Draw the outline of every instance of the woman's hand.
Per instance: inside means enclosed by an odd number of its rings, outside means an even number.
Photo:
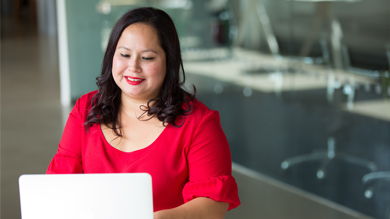
[[[171,209],[159,211],[154,213],[154,219],[213,219],[224,219],[229,205],[229,203],[219,202],[213,200],[208,198],[202,197],[198,197],[178,207]]]

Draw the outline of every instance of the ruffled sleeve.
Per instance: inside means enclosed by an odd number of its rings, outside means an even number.
[[[232,175],[232,163],[229,145],[220,123],[219,112],[210,110],[204,116],[203,114],[198,124],[199,124],[195,132],[190,145],[188,148],[187,157],[189,176],[189,180],[184,186],[182,193],[184,201],[187,202],[197,197],[207,197],[217,201],[225,202],[230,204],[228,209],[230,210],[241,204],[238,195],[238,191],[236,182]]]
[[[80,157],[76,154],[69,152],[65,150],[60,147],[57,153],[53,158],[48,168],[46,173],[49,174],[57,174],[76,173],[83,173],[82,161]]]
[[[210,198],[216,201],[219,201],[229,203],[229,207],[228,210],[230,210],[237,207],[240,203],[238,195],[238,191],[236,182],[233,177],[228,175],[223,175],[225,176],[220,176],[207,179],[200,180],[192,182],[188,182],[185,186],[183,190],[183,196],[185,203],[195,198],[200,197],[205,197]]]

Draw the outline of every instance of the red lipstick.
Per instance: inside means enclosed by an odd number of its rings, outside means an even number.
[[[145,79],[135,77],[125,76],[125,78],[128,84],[129,83],[131,85],[138,85],[144,81]]]

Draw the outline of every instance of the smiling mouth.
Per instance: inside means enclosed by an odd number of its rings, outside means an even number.
[[[128,80],[134,82],[139,82],[143,80],[144,79],[135,79],[128,77],[125,78]]]

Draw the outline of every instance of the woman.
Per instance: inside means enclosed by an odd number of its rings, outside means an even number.
[[[235,180],[231,175],[231,157],[228,143],[220,125],[218,112],[209,109],[180,87],[184,84],[184,70],[182,64],[179,40],[173,22],[165,12],[152,8],[140,8],[128,12],[117,22],[112,31],[103,60],[101,76],[97,78],[98,91],[94,91],[84,95],[78,100],[69,117],[57,152],[48,168],[47,173],[103,173],[148,172],[152,177],[155,218],[224,218],[226,211],[236,207],[240,204]],[[180,70],[183,78],[180,82]]]

